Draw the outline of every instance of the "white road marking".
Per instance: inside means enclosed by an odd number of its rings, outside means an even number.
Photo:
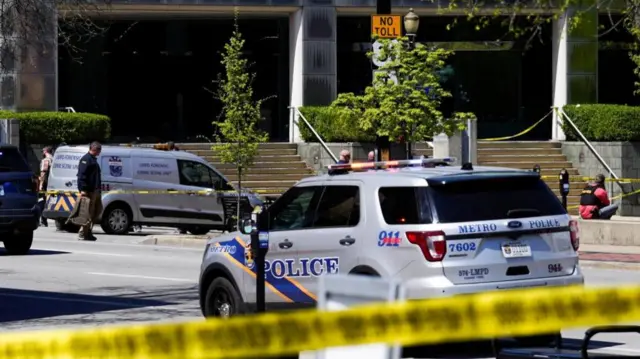
[[[87,274],[102,276],[109,276],[127,278],[147,279],[158,280],[170,281],[179,282],[189,282],[194,283],[197,281],[195,280],[179,278],[161,277],[147,276],[139,275],[117,274],[108,273],[94,272],[88,272]]]

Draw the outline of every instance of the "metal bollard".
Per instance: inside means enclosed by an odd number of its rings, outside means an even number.
[[[566,211],[567,207],[567,197],[569,193],[570,185],[569,176],[567,170],[563,168],[560,172],[559,177],[559,184],[562,200],[562,204]]]

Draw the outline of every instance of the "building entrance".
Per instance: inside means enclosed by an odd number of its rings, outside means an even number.
[[[207,20],[133,21],[120,21],[109,24],[109,29],[104,36],[92,39],[88,43],[74,45],[83,49],[80,57],[74,57],[64,48],[60,48],[59,75],[59,90],[60,106],[72,106],[78,111],[102,113],[112,117],[112,139],[118,142],[130,141],[138,137],[144,142],[165,141],[201,141],[214,135],[214,123],[220,114],[221,104],[211,92],[217,90],[216,77],[225,71],[220,63],[222,51],[233,30],[233,19],[216,19]],[[251,64],[251,71],[257,75],[254,85],[255,98],[271,98],[263,104],[263,122],[260,126],[269,133],[272,141],[284,140],[287,136],[289,85],[288,18],[252,19],[239,21],[240,29],[245,39],[245,55]]]

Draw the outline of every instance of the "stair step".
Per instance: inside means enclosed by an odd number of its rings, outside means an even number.
[[[254,157],[254,163],[263,162],[297,162],[301,161],[301,157],[296,155],[267,156],[259,154]],[[221,156],[200,156],[204,159],[211,163],[221,163]]]
[[[570,190],[576,190],[580,191],[584,188],[586,184],[583,182],[570,182],[569,185]],[[556,178],[556,180],[550,179],[544,179],[545,183],[552,189],[558,188],[559,190],[559,182]]]
[[[503,149],[529,149],[552,148],[561,148],[561,142],[539,141],[478,141],[478,149],[486,149],[490,148]]]
[[[555,155],[562,155],[562,148],[549,148],[517,149],[509,149],[507,150],[503,148],[499,149],[493,148],[478,148],[478,157],[481,158],[485,156],[498,155],[524,156]]]
[[[257,156],[279,156],[286,155],[290,156],[297,155],[297,149],[259,149]],[[205,149],[189,150],[189,152],[202,157],[217,156],[219,153],[219,151],[214,150],[210,149]]]
[[[246,171],[247,175],[264,175],[277,176],[285,174],[292,175],[306,175],[313,174],[313,170],[310,169],[306,167],[286,168],[260,167],[256,167],[250,168]],[[222,174],[226,176],[237,175],[237,171],[235,167],[221,167],[215,166]]]
[[[481,162],[536,162],[540,161],[551,162],[560,162],[567,161],[566,156],[562,154],[552,155],[537,155],[515,156],[508,153],[500,155],[484,155],[478,156],[478,161]]]
[[[284,187],[289,188],[299,181],[295,180],[272,180],[270,181],[242,181],[242,187],[254,189],[255,188],[266,188],[270,189],[275,188],[282,188]],[[234,180],[233,185],[238,185]]]
[[[269,162],[261,161],[259,162],[254,162],[251,169],[260,168],[286,169],[305,168],[306,170],[306,163],[302,161],[290,162]],[[228,164],[218,163],[212,162],[212,165],[217,169],[234,169],[236,168],[235,164]]]
[[[261,150],[278,150],[293,149],[297,150],[297,144],[285,143],[277,143],[260,143],[258,149]],[[193,150],[210,150],[215,143],[176,143],[180,150],[192,151]]]
[[[279,180],[288,181],[298,181],[305,178],[314,176],[314,174],[308,173],[301,173],[287,174],[289,173],[281,174],[273,174],[249,173],[251,174],[243,175],[242,179],[244,184],[245,181],[271,181],[275,179]],[[231,173],[233,174],[225,175],[229,181],[237,182],[238,177],[236,172]]]
[[[550,162],[546,161],[536,161],[529,160],[525,161],[514,161],[510,162],[496,161],[479,161],[480,165],[489,166],[493,166],[511,168],[532,169],[537,163],[541,169],[557,169],[558,171],[563,168],[567,169],[572,167],[572,163],[568,161],[554,161]]]

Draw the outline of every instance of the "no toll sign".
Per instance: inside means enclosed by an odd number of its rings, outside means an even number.
[[[402,20],[401,16],[397,15],[372,15],[372,34],[380,38],[397,38],[401,37],[401,30]]]

